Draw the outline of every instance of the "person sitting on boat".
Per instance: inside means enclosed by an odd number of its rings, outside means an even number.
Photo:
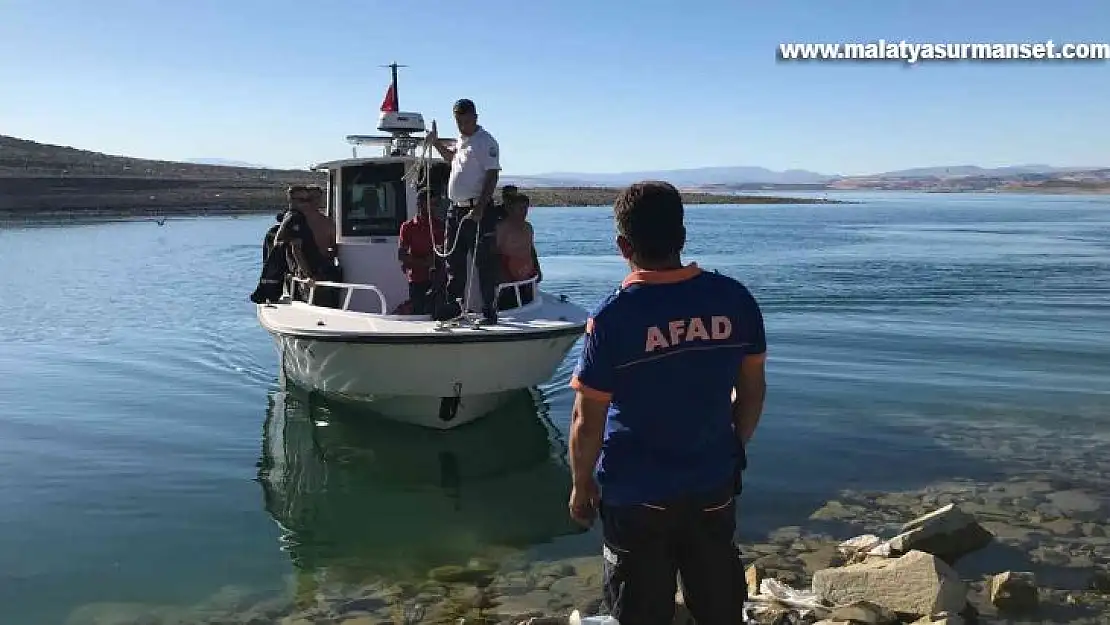
[[[336,262],[335,251],[335,226],[319,211],[323,204],[323,191],[318,185],[293,185],[286,191],[290,206],[275,237],[275,243],[285,244],[290,272],[299,278],[317,281],[342,281],[342,273]],[[313,302],[319,306],[338,307],[340,293],[337,288],[318,288]],[[304,296],[307,297],[308,289],[304,289]]]
[[[509,203],[513,196],[519,193],[518,187],[514,185],[504,185],[501,190],[501,202],[494,205],[496,220],[499,222],[507,217]]]
[[[468,99],[461,99],[455,102],[453,110],[460,137],[453,150],[440,140],[434,123],[427,137],[443,159],[451,163],[448,185],[448,196],[451,202],[446,221],[448,247],[454,250],[447,260],[447,301],[435,311],[434,317],[439,320],[455,319],[463,312],[458,302],[463,301],[468,279],[468,253],[473,252],[480,285],[483,317],[486,323],[497,323],[495,295],[498,275],[498,264],[494,253],[496,214],[491,208],[500,170],[498,143],[486,129],[478,125],[475,103]]]
[[[431,314],[431,294],[434,284],[433,280],[437,273],[437,256],[432,245],[443,248],[444,243],[444,224],[440,219],[431,214],[429,200],[429,192],[432,205],[439,202],[439,194],[425,186],[417,191],[416,201],[417,207],[417,215],[400,225],[398,257],[409,284],[409,314],[422,315]]]
[[[249,297],[252,302],[258,304],[270,303],[279,301],[283,293],[283,283],[289,271],[286,255],[277,241],[277,234],[286,215],[286,210],[276,214],[276,223],[269,228],[265,234],[262,249],[262,265],[258,285]]]
[[[330,258],[335,259],[336,243],[336,231],[334,222],[324,214],[324,190],[318,185],[297,185],[290,188],[288,194],[290,201],[290,207],[304,216],[319,249]]]
[[[537,281],[542,278],[534,243],[534,231],[532,225],[526,220],[530,200],[527,195],[517,193],[508,197],[506,216],[497,226],[496,235],[497,249],[500,256],[502,268],[502,282],[518,282],[537,277]],[[533,285],[519,286],[520,297],[518,302],[516,288],[503,288],[499,297],[498,306],[501,311],[527,304],[532,301],[535,295]]]

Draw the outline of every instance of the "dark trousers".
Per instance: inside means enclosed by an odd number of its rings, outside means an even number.
[[[619,622],[640,625],[668,625],[673,620],[677,573],[681,575],[685,603],[697,625],[734,625],[742,622],[742,610],[747,594],[742,561],[734,540],[736,506],[733,487],[729,486],[706,494],[654,505],[606,506],[602,501],[601,516],[604,539],[604,596],[612,614]]]
[[[427,281],[409,282],[409,298],[412,308],[411,314],[416,315],[430,314],[431,310],[432,296],[430,292],[433,286],[432,279]]]
[[[498,284],[498,267],[495,236],[496,216],[493,207],[487,207],[480,223],[462,219],[470,209],[453,205],[447,210],[446,221],[446,243],[449,247],[455,245],[453,252],[447,259],[446,267],[447,273],[446,291],[449,305],[453,305],[456,300],[461,299],[465,302],[465,292],[469,268],[467,254],[473,251],[475,255],[475,262],[480,283],[483,310],[494,310],[496,288]],[[477,226],[479,233],[478,244],[475,250],[475,230]],[[455,237],[460,237],[456,246]]]

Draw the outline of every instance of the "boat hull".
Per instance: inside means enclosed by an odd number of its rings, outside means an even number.
[[[274,338],[285,380],[335,400],[358,403],[370,413],[439,430],[457,427],[498,409],[512,391],[536,387],[551,379],[585,329],[588,312],[563,297],[554,297],[540,291],[537,298],[527,305],[505,311],[494,324],[453,323],[440,324],[425,316],[386,315],[320,307],[297,301],[257,306],[259,322]]]
[[[283,374],[295,384],[340,401],[366,403],[372,412],[384,417],[438,429],[457,427],[498,409],[515,390],[538,386],[552,377],[580,335],[576,333],[555,334],[499,342],[375,344],[328,341],[277,334],[275,340]]]

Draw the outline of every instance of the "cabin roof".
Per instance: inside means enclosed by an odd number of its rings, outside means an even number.
[[[311,170],[315,171],[324,170],[331,170],[345,167],[372,164],[406,163],[416,160],[416,156],[392,156],[390,157],[365,157],[341,159],[337,160],[318,163],[311,166]],[[431,160],[434,162],[447,162],[435,155]]]

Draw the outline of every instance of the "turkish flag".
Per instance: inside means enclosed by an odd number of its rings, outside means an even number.
[[[396,93],[392,83],[387,91],[380,110],[383,112],[397,112],[398,108],[397,109]]]

